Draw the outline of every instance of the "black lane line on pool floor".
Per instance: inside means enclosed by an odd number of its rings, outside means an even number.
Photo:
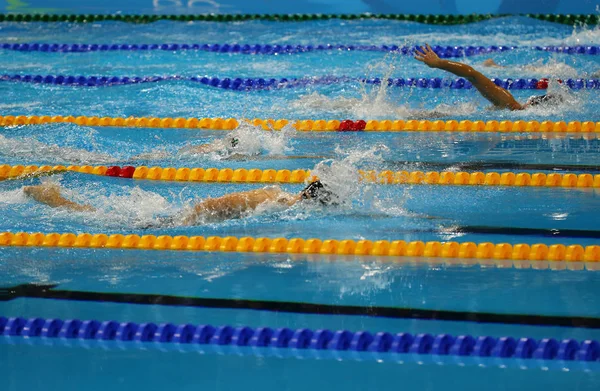
[[[150,294],[119,293],[55,290],[58,284],[39,285],[33,284],[23,284],[6,288],[0,288],[0,301],[7,301],[19,298],[33,298],[106,303],[106,302],[145,305],[175,306],[190,307],[265,311],[317,315],[339,315],[362,316],[404,319],[413,319],[521,325],[587,328],[600,329],[600,318],[513,314],[434,310],[390,307],[338,305],[256,300],[226,299],[190,297]]]
[[[529,236],[550,237],[557,238],[561,237],[568,238],[600,238],[600,230],[586,230],[564,229],[550,229],[530,228],[508,227],[474,226],[458,226],[454,228],[452,227],[446,230],[432,230],[433,233],[452,233],[452,232],[468,234],[485,234]]]
[[[541,164],[510,162],[487,162],[483,161],[463,162],[451,163],[453,162],[436,162],[404,161],[388,161],[386,162],[394,164],[394,171],[398,168],[404,168],[408,166],[419,166],[422,170],[429,169],[427,170],[443,171],[449,168],[454,170],[467,171],[502,170],[507,170],[511,171],[515,170],[532,171],[571,171],[594,172],[600,172],[600,165],[581,165],[559,164]]]

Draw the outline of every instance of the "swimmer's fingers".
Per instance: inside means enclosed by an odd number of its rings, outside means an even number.
[[[424,56],[426,55],[426,51],[423,46],[419,47],[417,46],[415,49],[415,56]]]
[[[425,61],[426,55],[425,53],[419,50],[419,48],[416,48],[414,57],[415,59],[420,61],[423,62]],[[421,49],[422,50],[423,50],[422,46]]]

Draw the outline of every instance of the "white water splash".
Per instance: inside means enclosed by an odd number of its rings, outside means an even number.
[[[566,45],[577,45],[596,44],[600,44],[600,25],[596,25],[595,27],[590,27],[586,25],[580,26],[574,24],[573,30],[571,35],[562,42]],[[600,16],[597,17],[600,19]]]
[[[330,159],[324,160],[318,163],[310,173],[316,176],[335,194],[338,201],[343,204],[347,204],[350,201],[362,198],[369,186],[362,184],[359,180],[359,166],[364,164],[377,165],[383,163],[384,160],[382,154],[390,150],[384,144],[379,144],[365,150],[360,147],[350,150],[343,150],[336,146],[336,154],[342,156],[346,156],[341,159]]]
[[[246,155],[256,155],[260,154],[273,155],[283,155],[287,152],[293,151],[293,147],[289,146],[290,139],[296,130],[290,125],[286,125],[281,131],[264,131],[262,127],[254,126],[243,121],[239,127],[230,134],[229,139],[234,137],[239,139],[239,147],[235,148],[234,153],[240,153]]]
[[[585,97],[579,94],[574,93],[574,91],[564,84],[562,84],[555,80],[550,80],[546,94],[559,96],[561,100],[560,104],[556,105],[550,104],[541,104],[536,106],[528,107],[526,111],[527,113],[542,117],[546,117],[551,115],[555,115],[559,112],[570,112],[570,113],[582,111],[585,103]],[[533,96],[541,94],[538,93],[534,93]],[[512,112],[516,115],[519,112]]]
[[[470,115],[480,111],[475,103],[461,103],[453,105],[445,103],[441,103],[431,110],[413,108],[405,103],[392,102],[388,99],[386,82],[370,91],[363,91],[360,98],[331,97],[314,92],[310,94],[301,96],[298,100],[291,102],[291,107],[301,111],[311,113],[315,111],[332,113],[357,118],[378,118],[411,119],[441,118],[455,115]]]
[[[106,189],[91,184],[83,188],[74,189],[61,186],[61,194],[66,198],[80,204],[90,204],[97,210],[93,212],[81,212],[88,224],[116,228],[143,226],[156,222],[156,216],[173,214],[181,208],[155,192],[142,189],[136,186],[132,188],[126,187],[122,193],[118,194],[111,193],[107,194]],[[55,213],[74,213],[61,208],[57,208]]]
[[[17,189],[9,190],[0,192],[0,204],[5,204],[9,205],[14,204],[20,204],[28,202],[28,199],[20,187]]]

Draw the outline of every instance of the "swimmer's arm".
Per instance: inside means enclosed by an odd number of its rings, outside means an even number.
[[[56,185],[43,184],[36,186],[27,186],[23,189],[25,194],[30,197],[39,202],[54,208],[61,207],[76,211],[95,211],[95,208],[89,205],[81,205],[66,199],[60,193],[60,188]]]
[[[183,218],[183,223],[187,225],[195,223],[199,218],[203,217],[220,220],[239,217],[245,212],[256,209],[258,205],[268,201],[282,203],[290,207],[302,199],[300,195],[293,195],[282,191],[277,187],[272,189],[260,189],[228,194],[215,198],[209,198],[201,201],[194,206],[191,212]]]
[[[184,224],[189,225],[193,224],[199,219],[203,217],[213,220],[222,220],[237,217],[249,209],[254,209],[256,205],[252,196],[252,191],[247,192],[243,192],[228,194],[215,198],[208,198],[203,200],[196,204],[183,220]]]
[[[497,106],[514,110],[519,110],[523,108],[514,98],[510,92],[503,88],[496,85],[487,77],[470,66],[462,63],[440,59],[428,44],[426,47],[421,47],[421,51],[417,50],[415,57],[417,60],[423,62],[430,67],[444,70],[457,76],[462,77],[470,81],[477,90],[488,100],[492,103]]]
[[[193,145],[184,147],[179,150],[177,154],[196,154],[216,152],[223,148],[221,147],[223,146],[215,144],[209,144]]]

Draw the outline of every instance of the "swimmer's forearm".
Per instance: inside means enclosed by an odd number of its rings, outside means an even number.
[[[78,211],[84,211],[93,212],[97,209],[89,205],[85,205],[79,204],[76,203],[71,201],[68,201],[63,204],[59,206],[64,207],[71,210]]]
[[[56,198],[40,199],[34,197],[37,201],[45,204],[53,208],[57,208],[61,207],[76,211],[95,211],[95,209],[89,205],[83,205],[66,199],[61,196]]]
[[[439,59],[434,66],[435,67],[449,72],[466,79],[473,84],[473,85],[483,96],[497,107],[506,108],[513,110],[519,110],[523,108],[514,98],[510,92],[503,88],[496,85],[488,78],[480,72],[474,69],[469,65],[457,62]]]
[[[457,76],[462,77],[469,79],[473,78],[476,74],[480,74],[470,66],[462,63],[441,59],[431,66],[452,73]]]
[[[39,185],[35,186],[27,186],[23,188],[25,194],[38,202],[54,208],[63,207],[75,211],[95,211],[95,208],[89,205],[82,205],[66,199],[61,195],[58,187],[50,185]]]

